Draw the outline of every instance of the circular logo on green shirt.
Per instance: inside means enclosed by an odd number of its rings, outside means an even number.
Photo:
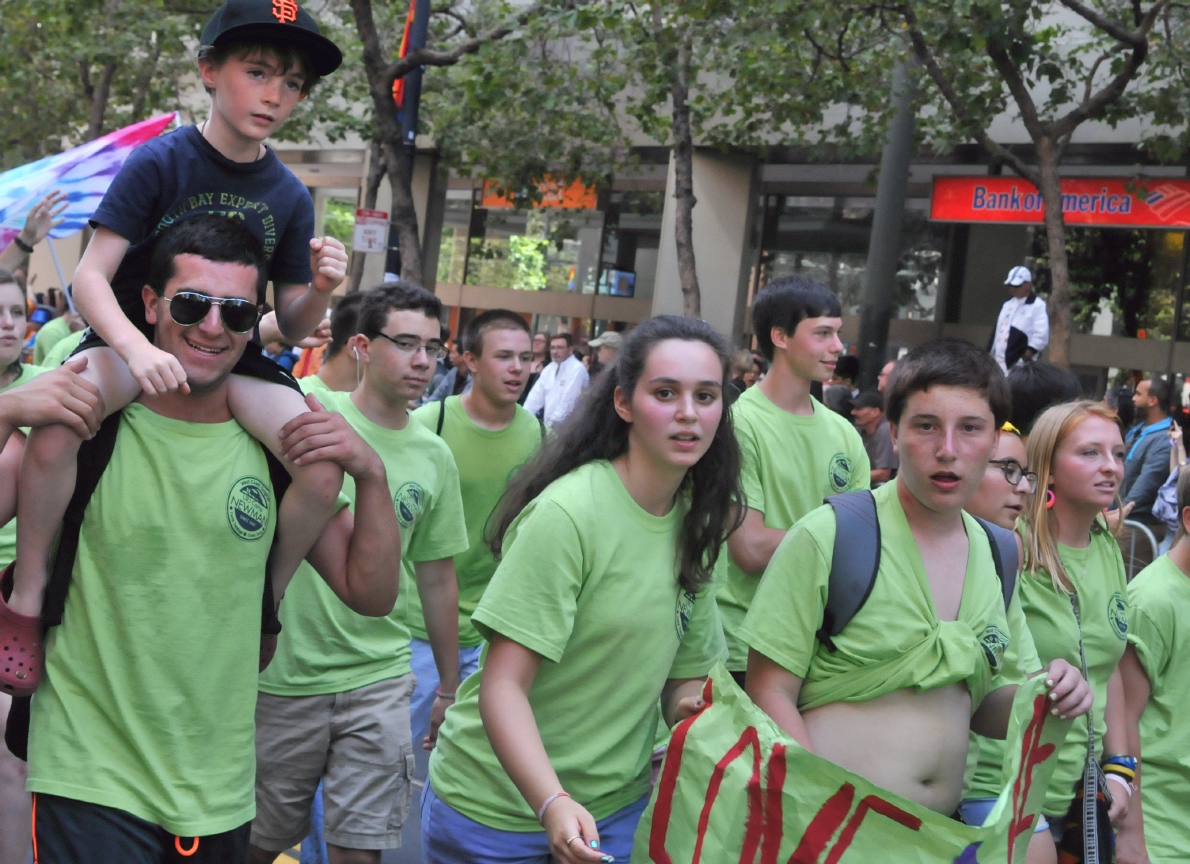
[[[993,624],[986,627],[980,639],[981,644],[993,673],[998,673],[1001,667],[1004,653],[1009,644],[1009,638],[1002,630]]]
[[[689,625],[697,595],[684,590],[678,594],[675,613],[675,627],[679,641],[683,640]]]
[[[1127,604],[1121,592],[1115,592],[1109,600],[1107,609],[1108,619],[1114,631],[1119,639],[1126,640],[1128,628],[1127,617]]]
[[[264,536],[267,528],[272,499],[272,494],[268,486],[258,478],[250,476],[240,478],[233,483],[227,499],[227,514],[230,527],[239,538],[246,541],[255,541]]]
[[[845,491],[851,482],[852,466],[848,457],[843,453],[836,453],[831,459],[828,470],[829,481],[832,488],[837,492]]]
[[[399,523],[403,528],[409,528],[414,522],[422,510],[426,493],[422,486],[414,482],[407,482],[400,487],[394,495],[394,505]]]

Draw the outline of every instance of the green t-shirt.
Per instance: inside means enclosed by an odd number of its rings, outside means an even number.
[[[1004,661],[1006,668],[1018,668],[1023,676],[1028,676],[1043,669],[1021,604],[1018,577],[1011,602],[1006,611],[1009,636],[1009,643],[1004,652]],[[972,731],[969,738],[968,760],[964,779],[964,798],[998,797],[1001,785],[999,772],[992,776],[991,771],[979,771],[980,747],[984,738]]]
[[[564,789],[598,821],[648,794],[660,694],[667,679],[704,677],[726,653],[711,589],[692,595],[680,589],[676,580],[678,538],[686,506],[682,500],[663,518],[646,513],[630,496],[610,463],[599,461],[583,465],[551,484],[521,512],[505,537],[503,557],[472,619],[486,637],[495,631],[543,656],[528,697],[546,751]],[[457,704],[448,710],[429,767],[434,791],[454,809],[491,828],[520,832],[541,831],[536,818],[494,755],[479,714],[478,697],[483,667],[460,687]]]
[[[757,386],[746,389],[732,406],[732,417],[741,452],[741,480],[749,508],[763,513],[766,527],[787,530],[808,513],[822,505],[826,496],[846,491],[870,488],[870,463],[859,434],[848,421],[811,397],[814,411],[812,416],[796,416],[774,405]],[[728,561],[728,583],[718,591],[718,601],[729,651],[727,667],[735,672],[747,669],[747,646],[739,634],[761,577],[746,574],[732,561]]]
[[[320,378],[315,374],[298,379],[299,385],[306,394],[314,393],[321,403],[322,400],[322,394],[328,392],[333,392],[329,386]]]
[[[443,402],[429,404],[413,412],[411,417],[432,431],[436,430],[440,411],[444,411],[441,437],[451,450],[458,468],[469,548],[454,557],[459,593],[459,640],[461,647],[479,646],[483,640],[469,620],[498,565],[484,538],[485,527],[503,492],[510,475],[529,458],[541,443],[541,428],[536,418],[518,404],[513,421],[505,429],[494,431],[480,427],[466,413],[458,396],[450,396]],[[415,594],[410,594],[408,624],[413,637],[427,639],[420,601]]]
[[[7,567],[16,557],[16,519],[14,518],[0,528],[0,569]],[[17,378],[5,387],[0,389],[0,393],[22,385],[48,369],[38,365],[22,364]]]
[[[47,352],[43,361],[43,365],[48,368],[55,368],[61,365],[79,345],[86,330],[68,334],[60,340]]]
[[[448,447],[431,432],[412,422],[400,431],[379,426],[363,415],[351,400],[351,393],[322,390],[315,392],[325,408],[340,413],[383,460],[401,531],[402,554],[400,591],[394,611],[385,617],[366,617],[349,610],[308,563],[302,562],[279,609],[283,627],[274,660],[260,677],[260,691],[276,695],[303,696],[344,692],[410,673],[411,649],[406,617],[410,595],[417,591],[413,563],[449,557],[467,548],[457,471]],[[343,493],[354,503],[356,486],[350,476],[344,476]]]
[[[45,360],[48,352],[60,341],[71,334],[69,323],[64,316],[59,316],[46,323],[37,332],[34,343],[33,362],[37,365],[46,365]]]
[[[181,836],[209,835],[233,829],[254,818],[254,719],[263,587],[276,513],[264,450],[236,422],[194,423],[166,418],[135,402],[125,407],[114,452],[86,511],[62,624],[49,632],[44,678],[32,701],[28,789],[124,810]]]
[[[1004,652],[1009,640],[1003,597],[986,532],[965,512],[963,518],[969,542],[965,580],[956,621],[942,622],[937,618],[924,565],[897,493],[899,479],[873,490],[880,530],[880,566],[867,602],[833,640],[837,650],[831,653],[814,635],[822,625],[836,530],[834,510],[826,504],[799,521],[778,547],[764,575],[740,634],[748,645],[803,679],[798,708],[803,711],[840,701],[868,701],[909,686],[923,691],[965,681],[975,710],[989,691],[1024,680],[1019,670],[1004,665]]]
[[[1080,549],[1059,545],[1059,554],[1079,597],[1090,684],[1093,690],[1096,740],[1100,756],[1106,726],[1104,716],[1107,682],[1123,654],[1128,628],[1125,572],[1118,544],[1108,532],[1093,533],[1090,546]],[[1043,668],[1059,657],[1080,669],[1078,628],[1069,596],[1055,591],[1050,575],[1042,571],[1036,577],[1025,571],[1017,584],[1023,609]],[[1087,751],[1087,718],[1076,718],[1059,754],[1059,763],[1051,779],[1043,812],[1048,816],[1064,816],[1074,795],[1074,785],[1082,775]],[[968,797],[990,797],[999,795],[1002,785],[1003,742],[979,737],[980,757]]]
[[[1128,640],[1133,646],[1151,685],[1151,695],[1140,721],[1141,753],[1144,761],[1141,780],[1145,843],[1152,864],[1172,864],[1185,861],[1190,845],[1190,721],[1190,700],[1186,697],[1190,686],[1190,579],[1165,555],[1140,572],[1128,586]]]

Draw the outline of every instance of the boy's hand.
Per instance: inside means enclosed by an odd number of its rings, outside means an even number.
[[[190,392],[185,371],[175,356],[157,348],[147,342],[131,348],[126,361],[132,374],[147,395],[156,395],[177,390],[185,394]]]
[[[317,291],[329,294],[342,283],[345,278],[348,258],[345,248],[339,240],[330,236],[321,238],[312,238],[310,242],[311,256],[311,268],[313,275],[312,285]]]

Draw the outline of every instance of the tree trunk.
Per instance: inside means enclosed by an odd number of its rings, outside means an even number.
[[[401,255],[401,278],[420,284],[423,280],[421,252],[416,211],[413,204],[410,170],[405,152],[392,94],[392,80],[386,72],[387,61],[375,24],[370,0],[352,0],[351,4],[357,28],[364,48],[363,56],[378,135],[377,139],[392,192],[392,209],[391,220],[398,230],[397,240]]]
[[[375,210],[380,184],[386,172],[380,146],[377,142],[373,142],[371,146],[368,164],[368,172],[365,185],[363,203],[363,209]],[[366,259],[366,253],[353,251],[348,276],[347,294],[359,291]]]
[[[1073,326],[1071,309],[1068,260],[1066,249],[1066,235],[1062,205],[1056,142],[1044,136],[1037,142],[1038,166],[1041,180],[1040,189],[1044,205],[1044,218],[1050,258],[1051,293],[1048,303],[1050,326],[1049,360],[1060,367],[1069,368]]]
[[[92,84],[89,67],[86,60],[81,60],[80,65],[80,80],[87,103],[88,125],[85,141],[91,141],[103,135],[103,123],[107,105],[110,97],[111,85],[118,64],[114,61],[109,61],[101,68],[97,84]]]
[[[698,281],[693,240],[693,209],[697,203],[693,188],[693,146],[688,99],[688,79],[690,64],[690,43],[685,37],[677,49],[677,58],[671,92],[673,108],[672,112],[673,122],[672,126],[676,208],[675,215],[675,236],[679,277],[683,298],[683,314],[688,317],[701,317],[700,289]]]

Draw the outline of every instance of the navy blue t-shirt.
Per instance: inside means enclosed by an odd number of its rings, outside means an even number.
[[[92,218],[91,225],[107,227],[131,243],[112,281],[112,288],[126,316],[144,330],[145,326],[141,291],[146,282],[155,239],[176,222],[196,214],[213,213],[238,219],[261,241],[268,263],[268,278],[276,285],[310,283],[309,241],[314,235],[314,213],[309,191],[269,148],[262,159],[244,164],[227,159],[203,138],[195,126],[188,126],[149,141],[134,149],[113,181]]]

